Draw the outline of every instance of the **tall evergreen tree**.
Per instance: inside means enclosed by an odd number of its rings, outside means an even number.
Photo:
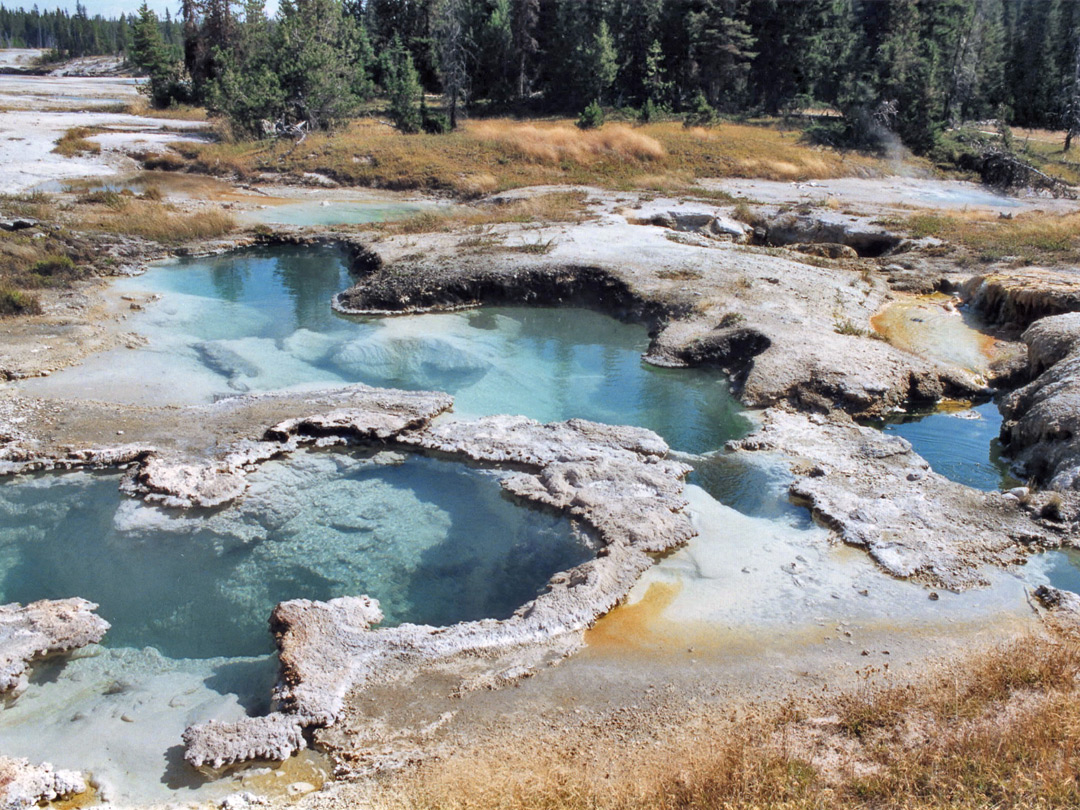
[[[698,9],[687,14],[687,24],[691,39],[691,51],[700,88],[710,104],[723,110],[737,110],[745,99],[750,64],[756,53],[753,49],[756,41],[748,17],[749,0],[702,0]]]
[[[355,35],[354,21],[344,11],[340,0],[281,0],[278,42],[278,73],[285,96],[286,114],[298,121],[306,121],[312,129],[328,129],[350,116],[359,102],[354,93],[355,81],[354,66],[349,60],[346,47]]]

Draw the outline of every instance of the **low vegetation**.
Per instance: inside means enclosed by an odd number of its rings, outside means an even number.
[[[315,134],[298,146],[290,142],[253,142],[174,145],[186,161],[184,167],[213,174],[253,175],[261,171],[280,171],[296,175],[318,172],[346,184],[390,189],[443,191],[472,196],[524,186],[556,183],[597,185],[609,188],[672,191],[692,188],[699,177],[757,177],[779,180],[805,180],[881,172],[885,167],[874,158],[806,145],[797,131],[768,126],[725,124],[710,128],[687,128],[673,121],[631,127],[620,123],[583,131],[566,119],[526,122],[503,119],[473,121],[447,135],[404,135],[376,119],[359,119],[333,134]]]
[[[717,716],[673,722],[658,730],[622,727],[617,740],[592,726],[573,734],[552,733],[546,738],[484,750],[453,754],[384,789],[373,805],[421,810],[516,810],[527,808],[658,810],[781,808],[800,810],[832,807],[889,809],[1077,807],[1080,802],[1080,709],[1077,680],[1080,671],[1080,645],[1075,640],[1031,636],[971,657],[914,686],[894,683],[886,668],[864,670],[861,684],[851,691],[740,712],[740,717]]]
[[[81,194],[73,204],[57,205],[49,194],[0,195],[0,217],[33,220],[38,223],[12,231],[0,230],[0,316],[36,314],[41,310],[41,290],[70,287],[74,283],[107,269],[113,260],[102,249],[102,241],[111,242],[111,235],[140,238],[166,244],[212,238],[231,231],[236,225],[231,216],[217,209],[185,214],[162,202],[158,189],[150,188],[139,197],[130,192],[94,191]]]
[[[539,223],[576,222],[583,218],[586,207],[586,193],[578,191],[560,191],[506,202],[485,204],[481,206],[459,207],[441,211],[425,211],[406,219],[364,224],[356,227],[391,235],[445,232],[471,229],[474,235],[484,236],[491,226],[513,223],[518,224]]]
[[[111,200],[87,203],[77,214],[78,225],[81,229],[119,235],[139,237],[164,244],[176,244],[189,241],[216,238],[233,230],[237,226],[232,216],[218,209],[189,213],[178,212],[172,206],[150,199],[129,199],[125,204],[117,205]]]
[[[101,152],[101,145],[86,139],[89,135],[95,134],[96,130],[88,127],[75,127],[67,130],[61,137],[52,151],[63,156],[72,157],[85,153],[96,154]]]
[[[900,222],[914,237],[935,237],[963,247],[981,261],[994,261],[1010,258],[1026,263],[1046,261],[1060,263],[1080,261],[1080,213],[1052,214],[1033,212],[1004,218],[992,212],[964,212],[915,214]]]

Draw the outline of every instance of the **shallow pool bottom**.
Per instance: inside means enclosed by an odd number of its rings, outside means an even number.
[[[332,386],[357,383],[411,390],[440,390],[454,395],[457,415],[519,414],[547,422],[580,417],[610,424],[628,424],[651,428],[677,450],[698,453],[714,450],[751,427],[723,376],[708,369],[657,369],[641,361],[650,341],[646,328],[593,311],[573,308],[488,307],[463,312],[382,318],[348,318],[331,311],[330,298],[351,284],[344,256],[336,249],[280,246],[154,266],[144,276],[115,282],[116,291],[138,298],[155,294],[163,297],[130,317],[124,326],[147,336],[147,346],[95,355],[80,367],[19,384],[29,394],[62,399],[92,398],[135,404],[196,404],[247,392]]]
[[[237,505],[217,510],[172,511],[120,495],[116,475],[51,475],[0,484],[0,602],[22,602],[78,595],[100,604],[99,614],[113,625],[104,642],[108,647],[152,647],[172,659],[262,655],[274,651],[266,621],[279,601],[298,598],[325,600],[339,596],[365,594],[379,599],[388,624],[407,622],[441,625],[483,618],[505,618],[539,592],[552,574],[583,562],[594,554],[565,518],[513,503],[501,490],[495,473],[414,455],[312,452],[268,463],[250,476],[250,491]]]

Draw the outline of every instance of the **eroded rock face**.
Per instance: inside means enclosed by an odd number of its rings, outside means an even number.
[[[503,488],[516,496],[566,513],[587,525],[602,548],[596,558],[551,578],[544,593],[518,609],[510,619],[463,622],[446,628],[406,624],[394,628],[370,629],[383,618],[376,602],[363,596],[320,602],[299,599],[279,604],[270,622],[281,654],[282,680],[274,696],[281,710],[268,716],[232,724],[210,723],[193,727],[184,735],[188,762],[216,767],[257,757],[281,758],[303,747],[302,728],[333,725],[344,708],[346,696],[370,689],[408,682],[419,674],[441,673],[459,689],[492,687],[527,675],[545,660],[556,660],[579,646],[583,631],[625,596],[643,570],[652,565],[648,553],[673,548],[694,535],[681,492],[688,466],[664,458],[669,450],[660,438],[645,429],[607,426],[582,420],[546,425],[520,417],[495,416],[470,422],[445,422],[396,436],[397,444],[489,464],[511,464],[522,471],[503,480]],[[319,421],[319,432],[334,429],[337,420]]]
[[[254,465],[292,450],[300,443],[329,438],[360,441],[386,439],[424,424],[452,406],[452,397],[440,393],[396,391],[357,386],[352,389],[347,406],[322,414],[290,418],[268,429],[261,441],[243,440],[235,443],[223,457],[215,461],[191,463],[173,456],[152,456],[144,460],[123,485],[125,491],[171,507],[213,507],[231,502],[242,496],[247,486],[246,473]]]
[[[1011,394],[1003,401],[1002,410],[1006,418],[1002,428],[1002,439],[1007,445],[1016,466],[1026,474],[1057,490],[1080,490],[1080,312],[1043,318],[1024,331],[1023,338],[1029,349],[1029,367],[1034,380]]]
[[[73,771],[56,770],[50,764],[33,765],[27,760],[0,756],[0,810],[25,810],[36,807],[42,803],[64,799],[87,792],[87,784],[81,775]]]
[[[98,605],[80,598],[57,600],[43,600],[26,605],[12,604],[0,606],[0,693],[24,688],[27,669],[33,660],[48,655],[70,651],[100,641],[109,627],[108,623],[93,612]]]
[[[897,247],[902,241],[899,237],[871,224],[868,219],[823,211],[817,211],[812,214],[785,213],[768,220],[765,226],[765,242],[770,245],[781,246],[800,244],[838,245],[848,247],[858,256],[878,257],[886,254]]]
[[[790,488],[792,496],[805,502],[849,544],[865,548],[884,569],[894,576],[920,580],[936,586],[959,590],[986,583],[978,569],[987,564],[1006,566],[1021,563],[1028,550],[1058,546],[1063,533],[1034,523],[1015,498],[996,492],[981,492],[955,483],[933,472],[904,439],[854,424],[851,420],[790,413],[774,409],[766,412],[762,430],[729,446],[739,451],[778,451],[790,457],[797,476]]]
[[[913,377],[928,382],[920,390],[957,398],[985,395],[984,382],[961,369],[916,356],[870,338],[870,320],[890,298],[887,286],[870,275],[836,267],[823,267],[746,248],[731,241],[701,238],[708,246],[674,241],[656,230],[631,223],[655,221],[674,229],[665,235],[701,236],[694,231],[720,220],[717,213],[652,211],[646,206],[637,218],[611,214],[589,223],[547,234],[556,244],[548,255],[499,254],[497,258],[463,254],[455,236],[423,234],[423,258],[416,258],[415,240],[384,239],[371,248],[383,258],[377,267],[333,300],[337,311],[352,314],[420,313],[492,304],[563,305],[587,306],[645,323],[656,330],[646,361],[669,368],[711,364],[735,376],[735,393],[751,407],[768,407],[785,401],[797,407],[826,412],[837,409],[858,415],[877,415],[909,399]],[[844,238],[830,230],[804,234],[798,241],[820,239],[838,245],[848,238],[872,253],[871,240],[899,241],[840,217]],[[502,225],[492,238],[510,243],[544,237]]]
[[[1076,274],[1062,270],[1050,270],[1042,268],[1030,268],[1021,270],[994,273],[971,278],[961,286],[961,295],[965,302],[976,308],[990,321],[1022,329],[1047,316],[1080,311],[1080,283]]]

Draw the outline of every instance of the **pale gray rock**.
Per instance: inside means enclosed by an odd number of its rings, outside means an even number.
[[[597,557],[551,578],[545,591],[505,620],[489,619],[439,627],[405,624],[394,628],[372,629],[383,617],[376,601],[363,597],[335,599],[328,602],[297,600],[279,603],[271,618],[283,674],[275,695],[280,712],[235,724],[210,723],[190,728],[185,735],[186,759],[193,764],[219,766],[258,757],[279,758],[300,749],[303,727],[325,727],[336,723],[346,706],[346,697],[370,689],[405,685],[420,674],[441,673],[460,690],[504,685],[529,674],[542,662],[555,660],[580,646],[583,631],[627,594],[640,574],[653,563],[648,554],[676,547],[695,535],[681,494],[688,466],[666,459],[668,448],[658,436],[641,428],[613,427],[581,420],[545,425],[520,417],[497,416],[470,422],[446,421],[397,436],[398,444],[489,464],[511,463],[522,471],[501,480],[504,488],[515,496],[557,509],[580,521],[594,536],[600,548]],[[353,430],[348,419],[317,420],[318,430]]]
[[[1026,330],[1022,337],[1029,350],[1029,365],[1035,380],[1007,396],[1001,406],[1005,420],[1002,427],[1002,438],[1018,470],[1056,490],[1080,490],[1080,312],[1042,318]]]
[[[76,772],[56,769],[48,763],[33,765],[28,760],[0,756],[0,810],[28,810],[44,803],[68,798],[86,791],[87,785],[82,775]]]
[[[889,574],[959,591],[986,583],[979,569],[988,564],[1006,567],[1021,563],[1030,551],[1059,546],[1063,532],[1034,523],[1015,497],[972,489],[935,474],[905,439],[858,425],[845,418],[826,418],[771,409],[764,414],[763,427],[748,438],[730,443],[731,449],[742,451],[775,451],[789,457],[796,478],[789,488],[793,499],[807,503],[817,516],[834,529],[843,542],[864,548]]]
[[[140,465],[124,482],[123,490],[169,507],[213,507],[236,501],[247,489],[247,472],[254,465],[296,449],[299,444],[334,439],[341,441],[385,440],[421,426],[451,407],[453,400],[449,395],[429,392],[411,392],[355,386],[348,393],[348,406],[324,413],[290,418],[266,430],[261,441],[241,440],[233,444],[221,459],[206,461],[189,461],[170,456],[156,455],[143,459]],[[258,402],[257,396],[243,399]]]
[[[0,606],[0,693],[19,688],[25,681],[26,670],[35,659],[54,654],[66,652],[100,641],[110,625],[93,612],[98,605],[80,598],[57,600],[43,600],[23,606],[16,603]]]
[[[317,720],[293,714],[272,713],[266,717],[246,718],[236,722],[224,722],[212,720],[205,724],[194,726],[184,732],[185,759],[195,767],[218,769],[235,762],[253,759],[283,760],[308,747],[303,731],[305,727],[316,724]]]
[[[765,226],[765,240],[768,245],[783,246],[794,244],[819,243],[839,245],[850,247],[860,256],[883,256],[901,244],[901,238],[873,224],[870,218],[850,216],[835,212],[819,210],[811,214],[785,213],[768,220]]]

